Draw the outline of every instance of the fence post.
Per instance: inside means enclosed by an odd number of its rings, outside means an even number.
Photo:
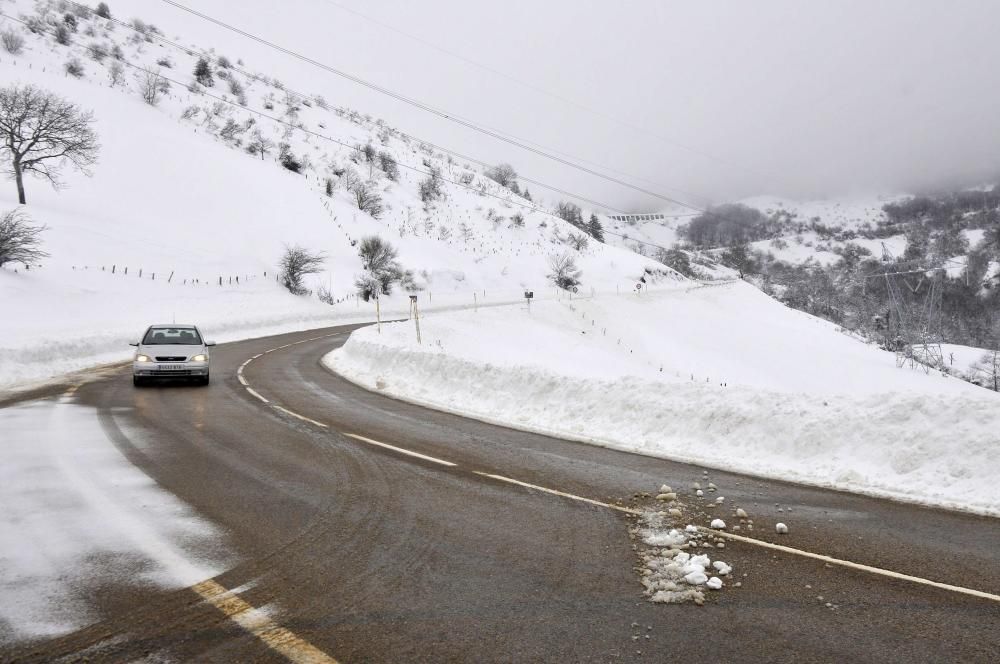
[[[168,278],[168,283],[170,283],[174,274],[174,270],[173,272],[172,270]]]

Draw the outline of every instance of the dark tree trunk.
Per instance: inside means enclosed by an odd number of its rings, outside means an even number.
[[[15,178],[18,192],[19,204],[26,205],[26,200],[23,181],[23,173],[19,162],[15,161],[13,165],[15,173]]]

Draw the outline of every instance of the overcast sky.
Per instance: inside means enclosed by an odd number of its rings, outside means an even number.
[[[578,160],[649,190],[698,205],[758,194],[812,197],[903,191],[994,181],[1000,173],[1000,31],[1000,3],[995,0],[679,1],[509,0],[497,3],[439,0],[243,0],[177,0],[182,3],[330,65],[446,111]],[[628,210],[661,209],[665,203],[492,139],[302,63],[205,22],[157,0],[121,0],[109,3],[117,17],[141,16],[188,43],[211,47],[303,90],[383,118],[404,131],[489,162],[508,161],[523,174]]]

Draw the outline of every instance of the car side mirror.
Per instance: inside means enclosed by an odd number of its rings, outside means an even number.
[[[206,347],[209,347],[216,346],[216,342],[214,341],[206,341],[205,343]]]
[[[138,347],[140,345],[139,342],[140,341],[134,341],[129,343],[130,346]]]

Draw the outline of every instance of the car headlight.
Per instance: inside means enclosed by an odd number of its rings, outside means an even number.
[[[208,354],[199,354],[189,358],[189,361],[196,362],[204,362],[208,361]]]
[[[138,362],[152,362],[151,358],[145,355],[141,354],[137,354],[135,357],[135,361]]]

